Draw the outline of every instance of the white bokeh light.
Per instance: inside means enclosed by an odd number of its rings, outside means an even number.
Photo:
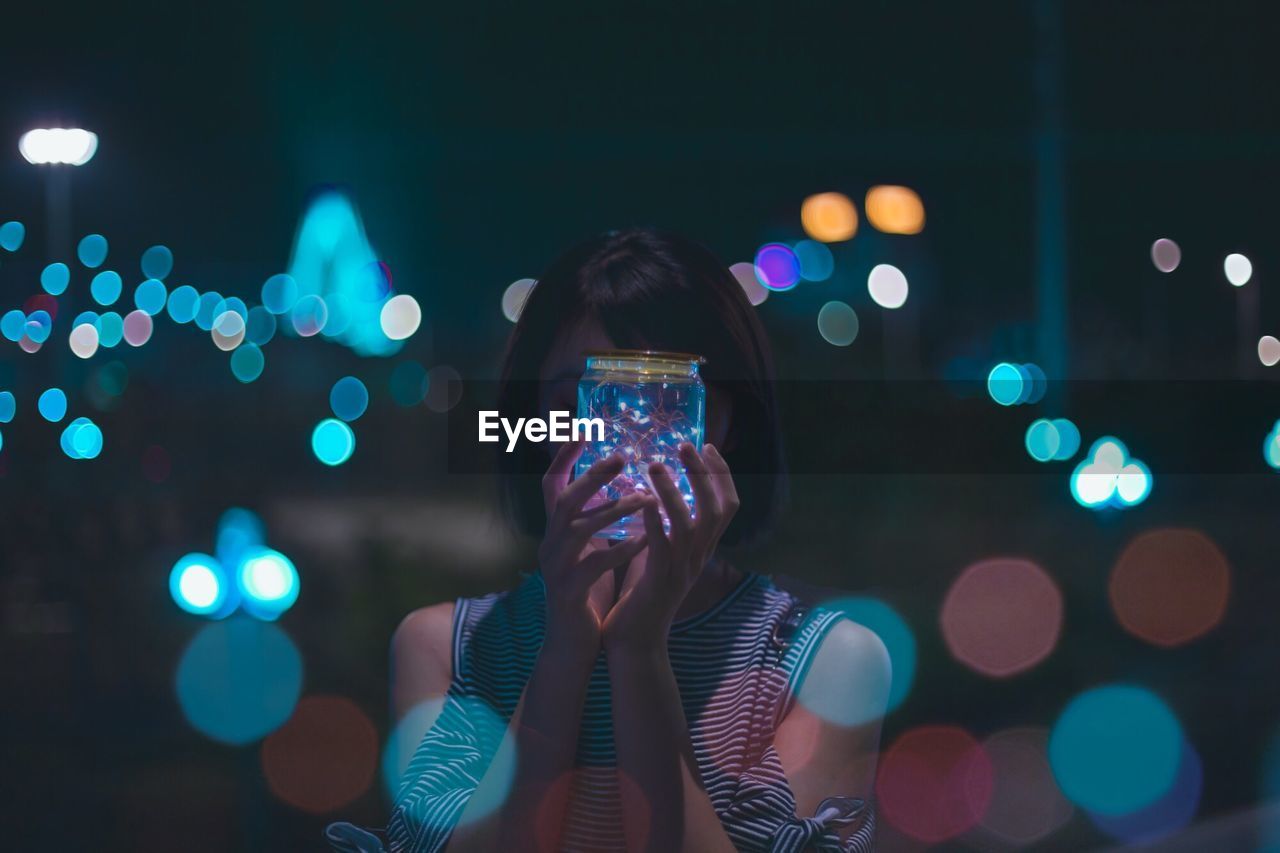
[[[518,321],[526,299],[536,283],[535,279],[523,278],[515,281],[507,287],[503,294],[501,304],[503,316],[513,324]]]
[[[1257,351],[1260,362],[1265,366],[1270,367],[1280,363],[1280,340],[1273,336],[1268,335],[1260,338],[1257,347]]]
[[[1240,287],[1248,283],[1252,275],[1252,265],[1250,260],[1242,254],[1234,253],[1228,255],[1224,260],[1223,267],[1226,278],[1233,286]]]
[[[19,149],[24,158],[31,164],[62,164],[78,166],[83,165],[93,158],[98,146],[98,139],[95,133],[77,128],[44,128],[28,131],[19,139]]]
[[[888,264],[879,264],[872,269],[868,276],[867,285],[870,296],[880,306],[889,309],[896,309],[901,307],[908,298],[908,282],[906,276],[895,266]]]
[[[69,345],[74,354],[80,358],[87,359],[95,354],[99,346],[99,334],[96,327],[89,323],[83,323],[73,329],[69,337]]]
[[[1175,270],[1181,262],[1181,250],[1176,242],[1167,238],[1159,238],[1152,243],[1151,252],[1152,262],[1157,269],[1164,273],[1169,273]]]
[[[416,300],[408,294],[400,294],[389,299],[382,307],[380,318],[380,325],[386,337],[392,340],[403,340],[413,335],[418,329],[421,322],[421,309]]]

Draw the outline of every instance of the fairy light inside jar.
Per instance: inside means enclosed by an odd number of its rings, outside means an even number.
[[[705,427],[705,387],[699,374],[702,357],[678,353],[621,350],[588,353],[585,371],[578,385],[577,417],[602,419],[605,425],[604,441],[588,443],[578,461],[575,476],[580,476],[595,462],[618,452],[624,462],[621,473],[588,503],[588,507],[636,493],[656,494],[648,470],[650,463],[661,462],[674,472],[677,487],[692,514],[695,510],[695,497],[677,449],[686,441],[701,449]],[[641,516],[626,516],[595,535],[606,538],[622,540],[644,528]],[[663,511],[664,528],[670,525]]]

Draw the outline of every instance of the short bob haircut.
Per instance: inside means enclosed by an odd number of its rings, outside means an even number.
[[[701,373],[709,389],[718,388],[730,396],[733,411],[723,454],[732,471],[742,505],[721,542],[732,546],[756,539],[770,529],[784,501],[786,477],[775,393],[772,357],[764,330],[739,284],[723,263],[708,249],[688,238],[648,229],[630,229],[606,233],[571,248],[548,267],[526,299],[506,352],[496,405],[507,418],[538,416],[538,373],[559,337],[583,321],[596,320],[618,348],[698,353],[706,357]],[[538,538],[545,531],[545,513],[538,475],[548,464],[544,445],[520,442],[513,453],[498,453],[504,507],[517,528]]]

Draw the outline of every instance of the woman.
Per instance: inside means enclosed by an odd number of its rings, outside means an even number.
[[[879,730],[889,686],[888,656],[876,635],[833,612],[806,607],[763,577],[739,571],[718,550],[764,530],[776,512],[783,482],[770,357],[762,328],[735,279],[709,251],[688,240],[641,229],[604,235],[570,251],[552,265],[528,297],[507,352],[499,410],[507,418],[572,408],[586,351],[625,348],[696,352],[706,356],[707,442],[700,452],[686,443],[679,452],[697,497],[692,519],[666,467],[649,469],[656,493],[587,509],[589,499],[623,467],[620,458],[601,459],[579,478],[570,480],[581,445],[560,444],[539,485],[518,474],[530,461],[503,454],[508,502],[521,526],[541,537],[538,571],[513,590],[423,608],[407,616],[393,638],[393,706],[398,718],[443,695],[443,707],[408,764],[387,834],[393,850],[863,850],[871,848],[875,817],[869,805]],[[645,533],[613,545],[591,535],[620,517],[639,514]],[[837,724],[809,708],[843,708]],[[547,453],[547,445],[523,443],[523,453]],[[751,475],[732,476],[736,463]],[[671,522],[665,533],[659,507]]]

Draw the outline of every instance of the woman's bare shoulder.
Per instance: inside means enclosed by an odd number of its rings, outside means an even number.
[[[448,601],[414,610],[405,617],[394,632],[391,643],[391,663],[393,702],[398,715],[425,699],[444,696],[453,677],[452,648],[454,602]]]

